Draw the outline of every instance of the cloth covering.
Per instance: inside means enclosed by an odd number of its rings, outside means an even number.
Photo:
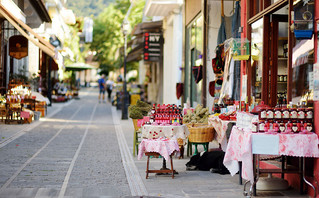
[[[239,170],[238,161],[242,161],[242,177],[247,180],[253,183],[254,179],[253,172],[253,167],[252,136],[265,135],[265,133],[253,133],[250,131],[245,131],[235,126],[234,126],[232,130],[230,138],[227,147],[224,160],[224,164],[230,172],[232,176],[236,174]],[[319,142],[317,134],[313,133],[309,134],[297,134],[266,134],[272,136],[279,136],[278,145],[273,145],[273,147],[278,146],[278,154],[280,155],[302,157],[319,157],[319,150],[318,146]]]
[[[178,143],[176,139],[159,138],[157,139],[143,139],[139,145],[138,160],[140,160],[145,152],[154,152],[158,153],[162,156],[163,156],[166,161],[170,161],[170,155],[174,152],[176,151],[179,152],[179,147]]]

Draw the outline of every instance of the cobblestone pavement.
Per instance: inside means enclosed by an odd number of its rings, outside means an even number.
[[[53,103],[52,107],[48,107],[48,115],[38,121],[21,125],[16,124],[6,125],[0,123],[0,198],[33,197],[39,198],[56,197],[102,197],[215,197],[242,197],[243,186],[238,184],[238,176],[221,175],[203,171],[185,171],[185,165],[190,158],[174,159],[174,167],[179,174],[173,179],[169,176],[157,176],[150,174],[149,179],[145,179],[146,157],[138,161],[136,156],[132,156],[133,125],[131,120],[121,120],[121,111],[117,110],[108,103],[98,103],[97,96],[99,90],[92,88],[80,90],[80,100],[74,100],[64,103]],[[270,197],[306,197],[293,190],[265,194],[259,193]],[[151,159],[150,168],[160,168],[162,164],[162,159]]]

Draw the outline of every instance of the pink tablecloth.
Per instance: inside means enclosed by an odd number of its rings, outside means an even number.
[[[244,131],[235,126],[234,126],[232,130],[231,135],[229,140],[224,160],[224,164],[228,169],[233,177],[239,170],[238,161],[242,161],[242,176],[243,178],[252,182],[254,181],[253,172],[253,167],[252,136],[267,135],[263,133],[253,133],[249,131]],[[319,152],[318,143],[319,145],[318,136],[314,133],[310,134],[267,134],[270,136],[279,136],[278,145],[273,145],[278,147],[278,154],[283,155],[301,157],[319,157]]]
[[[216,132],[215,134],[215,138],[214,138],[220,145],[222,150],[225,151],[226,151],[227,145],[227,140],[226,133],[228,125],[228,123],[232,122],[236,122],[234,121],[230,121],[222,120],[217,116],[212,117],[208,118],[208,124],[211,126],[213,126]]]
[[[156,152],[158,153],[166,159],[164,160],[170,161],[170,155],[175,151],[179,152],[179,146],[176,139],[169,139],[163,138],[160,138],[156,139],[143,139],[139,145],[138,160],[140,160],[145,152]]]

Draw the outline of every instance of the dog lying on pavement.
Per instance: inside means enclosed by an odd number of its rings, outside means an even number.
[[[223,163],[225,152],[217,150],[216,151],[204,152],[199,153],[191,157],[190,161],[186,164],[186,170],[195,170],[210,171],[213,173],[225,174],[229,174],[229,170],[225,167]]]

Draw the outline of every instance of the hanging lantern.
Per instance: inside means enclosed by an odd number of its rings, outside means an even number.
[[[300,1],[297,1],[294,6],[294,32],[296,39],[311,39],[314,29],[314,0],[304,0]]]

